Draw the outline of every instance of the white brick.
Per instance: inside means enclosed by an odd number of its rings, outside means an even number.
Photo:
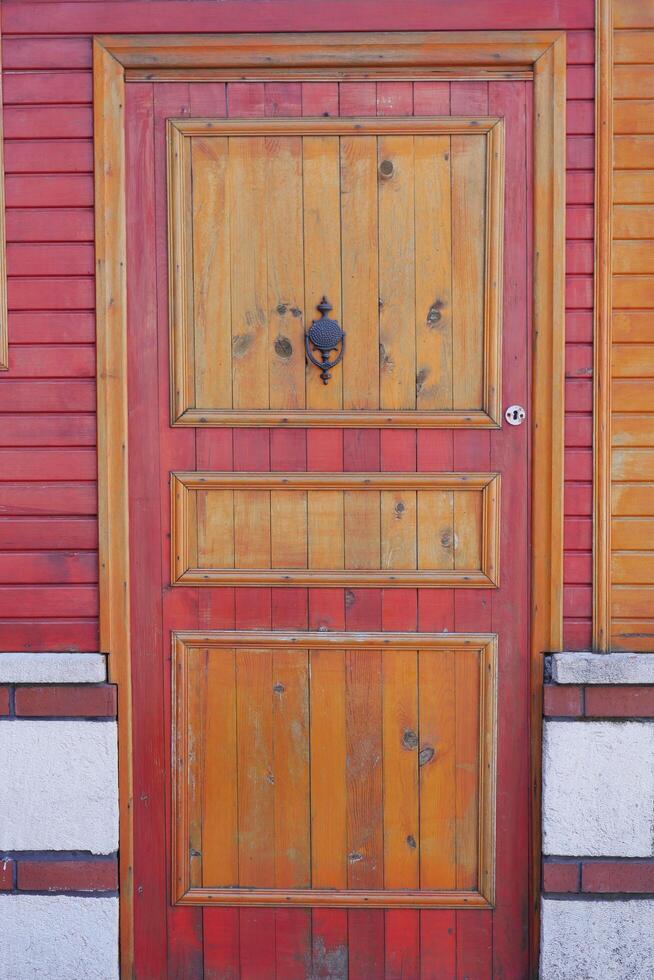
[[[654,834],[654,723],[634,722],[573,722],[551,721],[544,725],[543,807],[543,848],[545,854],[631,857],[652,855]]]
[[[100,653],[73,654],[63,653],[0,653],[0,683],[92,683],[106,681],[106,656]]]
[[[98,854],[116,851],[118,835],[117,766],[117,732],[115,722],[2,720],[0,727],[0,850],[88,850]]]
[[[552,655],[552,677],[555,682],[561,684],[654,684],[654,654],[638,653],[623,653],[601,654],[582,652],[580,653],[562,653]]]
[[[115,980],[118,976],[118,900],[113,897],[95,898],[60,896],[18,895],[0,896],[0,976],[9,980]]]
[[[541,964],[540,980],[651,980],[654,975],[654,900],[592,901],[544,899],[542,905]]]

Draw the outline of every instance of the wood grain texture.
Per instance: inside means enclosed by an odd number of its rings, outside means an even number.
[[[179,425],[316,424],[375,425],[382,421],[399,424],[494,426],[498,423],[503,191],[503,124],[495,118],[391,116],[344,118],[181,119],[170,122],[170,197],[172,376],[173,421]],[[310,364],[305,367],[304,332],[323,294],[329,297],[346,331],[346,354],[327,387]],[[454,233],[458,319],[454,324],[451,309],[451,229]],[[208,324],[206,310],[215,306],[221,312]],[[267,215],[261,227],[253,217],[258,211]],[[461,364],[454,365],[453,350],[460,351]],[[456,206],[450,222],[450,197]]]
[[[479,634],[420,634],[417,652],[415,633],[254,633],[242,632],[177,633],[174,640],[176,782],[174,802],[178,832],[174,858],[177,902],[258,905],[480,906],[493,895],[496,638]],[[210,746],[221,731],[221,765],[216,770]],[[207,726],[220,704],[224,710]]]
[[[131,817],[133,767],[130,641],[129,558],[129,485],[127,467],[127,334],[126,269],[124,79],[121,67],[102,45],[94,44],[95,203],[97,210],[95,225],[97,353],[97,408],[98,480],[99,561],[100,565],[100,648],[110,653],[109,677],[118,687],[118,703],[121,720],[119,797],[121,826],[124,830],[120,859],[121,901],[120,921],[122,958],[126,964],[132,964],[134,953],[133,901],[133,839]]]
[[[406,585],[488,587],[499,583],[499,475],[474,473],[357,475],[288,473],[283,474],[173,473],[171,481],[173,583],[187,586],[244,585],[382,585],[393,588]]]
[[[631,637],[635,649],[651,649],[650,629],[642,621],[654,575],[645,535],[637,542],[633,535],[640,515],[649,515],[647,481],[651,479],[650,390],[654,370],[647,321],[654,306],[649,245],[651,209],[654,193],[651,180],[653,133],[650,101],[654,64],[650,18],[627,3],[601,2],[598,7],[597,83],[596,99],[598,130],[596,157],[597,285],[598,303],[595,367],[595,499],[594,644],[600,649],[625,649]]]

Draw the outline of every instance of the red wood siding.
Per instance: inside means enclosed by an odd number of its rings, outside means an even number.
[[[565,642],[568,648],[587,648],[591,634],[591,530],[593,135],[594,0],[561,0],[553,5],[504,0],[489,6],[485,0],[414,0],[402,5],[384,0],[306,4],[303,0],[276,2],[159,0],[78,0],[74,2],[5,0],[2,11],[5,144],[10,322],[10,369],[0,384],[0,618],[0,650],[97,650],[96,468],[95,464],[91,63],[91,33],[107,32],[188,31],[257,30],[386,29],[488,29],[568,28],[568,220],[565,592]]]

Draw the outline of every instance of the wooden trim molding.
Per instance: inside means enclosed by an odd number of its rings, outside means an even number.
[[[174,78],[190,78],[195,71],[221,71],[223,80],[247,81],[292,79],[296,80],[360,78],[369,79],[430,79],[434,71],[446,69],[486,69],[488,80],[504,77],[513,69],[528,75],[561,32],[535,31],[395,32],[382,32],[183,35],[104,35],[99,40],[126,69],[128,77],[146,81],[162,80],[161,72],[175,72]]]
[[[9,368],[8,355],[8,318],[7,285],[6,240],[5,213],[4,147],[3,136],[3,117],[1,34],[0,35],[0,370],[5,370]]]
[[[595,246],[594,273],[595,277],[594,352],[593,456],[594,460],[593,511],[593,648],[604,653],[610,649],[611,641],[611,416],[612,283],[613,155],[613,0],[596,0],[595,121]]]
[[[168,213],[171,380],[171,424],[195,427],[214,426],[266,426],[431,427],[498,428],[501,424],[501,351],[504,161],[504,120],[493,117],[409,117],[342,118],[172,119],[167,123],[169,209]],[[195,404],[196,385],[193,284],[191,139],[200,136],[331,136],[344,135],[486,135],[486,190],[483,351],[483,385],[481,410],[395,411],[386,410],[275,410],[219,409]]]
[[[123,976],[131,975],[133,956],[133,857],[132,798],[133,783],[129,567],[127,335],[124,87],[123,68],[104,45],[93,42],[96,299],[97,409],[100,649],[108,654],[109,678],[118,688],[120,845],[119,861],[121,970]]]
[[[495,898],[496,705],[497,697],[497,637],[493,634],[369,633],[300,633],[236,631],[187,631],[172,633],[173,683],[173,792],[172,807],[173,817],[172,902],[184,905],[299,906],[405,908],[493,908]],[[479,654],[479,724],[478,747],[479,771],[478,798],[479,802],[477,879],[480,886],[475,890],[412,890],[408,889],[348,890],[297,888],[206,887],[192,882],[190,836],[191,814],[189,759],[193,756],[190,745],[189,704],[195,693],[190,690],[187,655],[194,649],[205,651],[245,648],[250,655],[258,650],[288,650],[292,648],[316,650],[381,650],[382,654],[397,650],[473,651]]]
[[[540,881],[540,739],[543,651],[560,649],[562,626],[564,235],[565,33],[557,31],[519,32],[414,32],[400,33],[99,36],[94,41],[94,89],[97,297],[101,644],[110,657],[111,678],[119,684],[121,824],[121,971],[124,978],[132,975],[133,953],[131,718],[130,669],[127,426],[124,103],[125,78],[201,78],[214,69],[245,81],[258,78],[321,77],[414,78],[430,78],[437,72],[483,72],[484,78],[534,77],[534,200],[532,464],[532,683],[532,913],[531,918],[533,975],[537,973]]]
[[[268,474],[180,472],[171,474],[171,564],[173,584],[194,586],[231,585],[382,587],[458,587],[493,588],[499,584],[500,475],[481,473],[395,474],[373,473],[363,474],[295,473],[280,475]],[[212,491],[294,491],[298,493],[333,491],[381,494],[384,490],[413,494],[423,491],[445,491],[453,494],[451,568],[422,568],[418,566],[418,548],[414,547],[416,567],[412,569],[389,566],[382,560],[378,569],[357,569],[350,567],[319,568],[309,567],[308,557],[304,568],[253,568],[215,567],[210,563],[198,568],[197,555],[200,536],[197,520],[196,493]],[[476,494],[480,498],[480,512],[476,521],[468,519],[470,533],[479,532],[479,568],[455,567],[457,530],[456,501],[459,494]],[[413,537],[416,545],[420,537],[420,517],[414,513]],[[383,536],[384,518],[380,522],[380,541]],[[256,522],[256,516],[249,515],[250,525]],[[264,532],[269,537],[268,516]],[[416,511],[420,515],[420,497]]]

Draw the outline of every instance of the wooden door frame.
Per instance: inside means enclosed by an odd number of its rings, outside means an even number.
[[[531,768],[530,779],[531,835],[530,914],[532,974],[537,976],[539,936],[542,653],[562,648],[565,199],[565,101],[566,35],[559,31],[410,32],[165,35],[104,35],[93,38],[96,274],[100,647],[109,657],[109,678],[119,686],[120,901],[121,976],[133,976],[133,920],[132,730],[129,574],[127,326],[125,107],[125,81],[194,80],[250,81],[331,79],[534,79],[533,192],[531,571]]]

